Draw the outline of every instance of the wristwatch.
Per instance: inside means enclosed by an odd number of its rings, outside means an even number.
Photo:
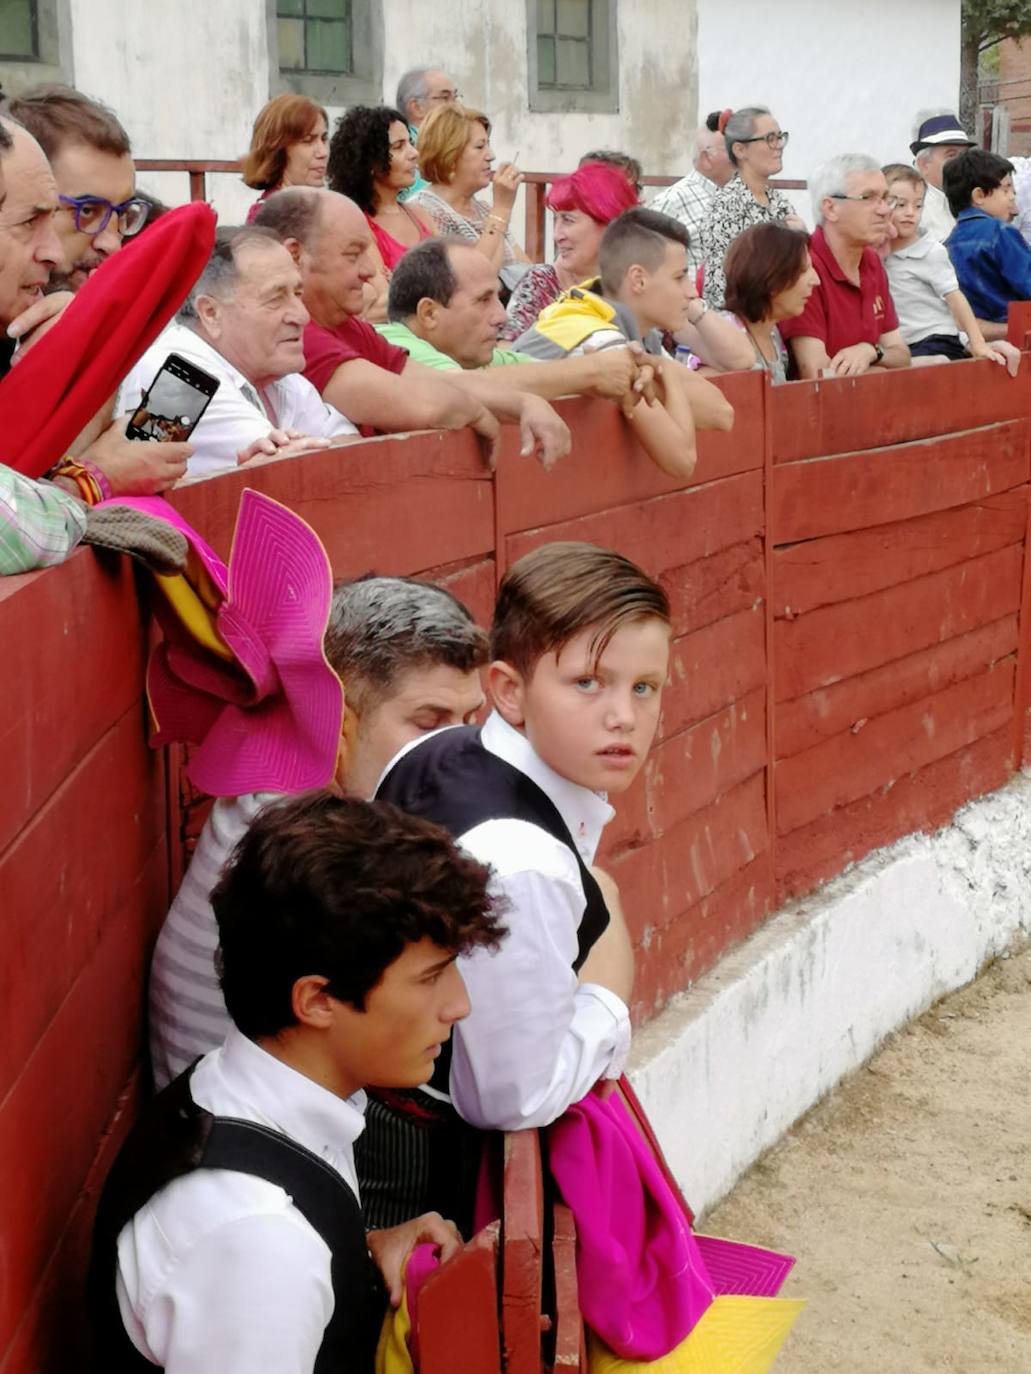
[[[688,322],[693,326],[697,326],[701,320],[707,313],[709,309],[709,304],[704,298],[698,297],[696,302],[702,307],[693,321],[688,313]]]
[[[875,357],[872,365],[877,365],[881,363],[885,355],[885,349],[878,343],[873,345],[875,349]]]

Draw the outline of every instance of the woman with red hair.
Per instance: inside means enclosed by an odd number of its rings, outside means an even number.
[[[507,306],[507,320],[500,332],[500,339],[514,340],[534,324],[540,311],[550,304],[565,290],[598,274],[598,249],[603,231],[610,222],[638,203],[638,194],[624,172],[609,164],[598,162],[589,162],[553,183],[545,202],[554,215],[553,233],[555,250],[555,263],[534,265],[524,275],[514,290]]]

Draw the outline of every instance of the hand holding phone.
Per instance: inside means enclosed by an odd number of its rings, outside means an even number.
[[[140,404],[130,418],[126,430],[128,439],[158,442],[182,442],[186,440],[203,414],[220,384],[218,379],[175,353],[170,353],[150,386],[142,395]]]

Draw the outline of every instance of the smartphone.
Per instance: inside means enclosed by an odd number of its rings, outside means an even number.
[[[127,423],[126,435],[129,439],[163,442],[180,442],[186,440],[201,417],[219,386],[218,379],[175,353],[171,353],[165,360],[150,386],[142,395],[140,404]]]

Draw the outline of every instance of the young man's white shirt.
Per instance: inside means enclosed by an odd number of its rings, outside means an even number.
[[[188,477],[206,477],[238,467],[238,453],[274,428],[293,429],[306,436],[330,438],[357,435],[355,425],[324,401],[313,385],[299,373],[286,374],[266,387],[270,410],[255,386],[209,343],[190,327],[174,321],[166,328],[124,379],[116,406],[116,414],[130,414],[138,408],[143,392],[150,386],[169,353],[175,352],[217,378],[220,384],[189,439],[195,450],[188,462]]]
[[[123,1228],[118,1237],[116,1289],[123,1322],[137,1350],[173,1374],[310,1374],[334,1309],[329,1248],[280,1187],[265,1180],[229,1170],[198,1169],[161,1189]],[[190,1087],[196,1104],[210,1112],[264,1125],[302,1144],[338,1173],[359,1198],[352,1146],[364,1128],[365,1092],[345,1101],[271,1055],[232,1028],[222,1047],[206,1056],[194,1071]]]
[[[458,961],[472,1003],[469,1017],[453,1026],[450,1100],[465,1120],[484,1129],[512,1130],[548,1124],[585,1095],[599,1079],[619,1077],[630,1046],[629,1010],[619,997],[600,985],[579,982],[573,968],[586,900],[578,866],[568,846],[539,827],[520,819],[486,820],[457,838],[465,851],[494,870],[490,889],[505,896],[509,906],[502,919],[510,932],[496,952],[478,950]],[[561,776],[540,759],[525,736],[493,712],[482,729],[483,747],[527,775],[551,799],[565,823],[585,866],[593,863],[603,829],[615,813],[604,797]],[[383,774],[420,743],[417,739],[398,754]]]

